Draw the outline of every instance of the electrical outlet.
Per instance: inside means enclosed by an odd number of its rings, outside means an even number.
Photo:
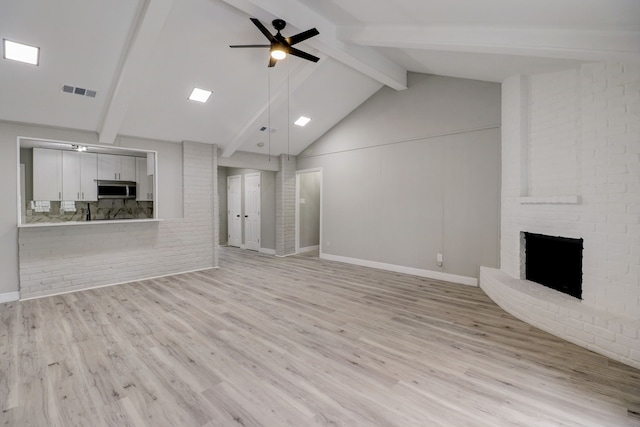
[[[443,264],[443,257],[442,253],[438,253],[436,258],[437,260],[437,264],[440,268]]]

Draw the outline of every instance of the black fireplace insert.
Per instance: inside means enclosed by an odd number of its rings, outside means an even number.
[[[582,269],[583,239],[578,239],[537,234],[525,232],[525,273],[526,279],[543,285],[574,297],[581,299],[582,289]]]

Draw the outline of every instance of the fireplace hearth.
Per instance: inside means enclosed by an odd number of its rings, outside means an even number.
[[[525,279],[532,281],[580,299],[582,295],[582,267],[583,239],[577,239],[524,232],[525,254]]]

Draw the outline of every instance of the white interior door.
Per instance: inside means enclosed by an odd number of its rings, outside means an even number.
[[[245,188],[244,192],[245,202],[244,222],[245,238],[245,248],[253,250],[259,250],[260,246],[260,173],[245,174]]]
[[[227,177],[228,227],[228,245],[239,247],[241,246],[242,233],[241,200],[241,175],[236,175]]]

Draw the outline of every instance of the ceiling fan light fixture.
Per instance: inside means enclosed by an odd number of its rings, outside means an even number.
[[[281,60],[287,57],[286,51],[281,48],[276,48],[272,50],[271,51],[271,57],[276,60]]]

